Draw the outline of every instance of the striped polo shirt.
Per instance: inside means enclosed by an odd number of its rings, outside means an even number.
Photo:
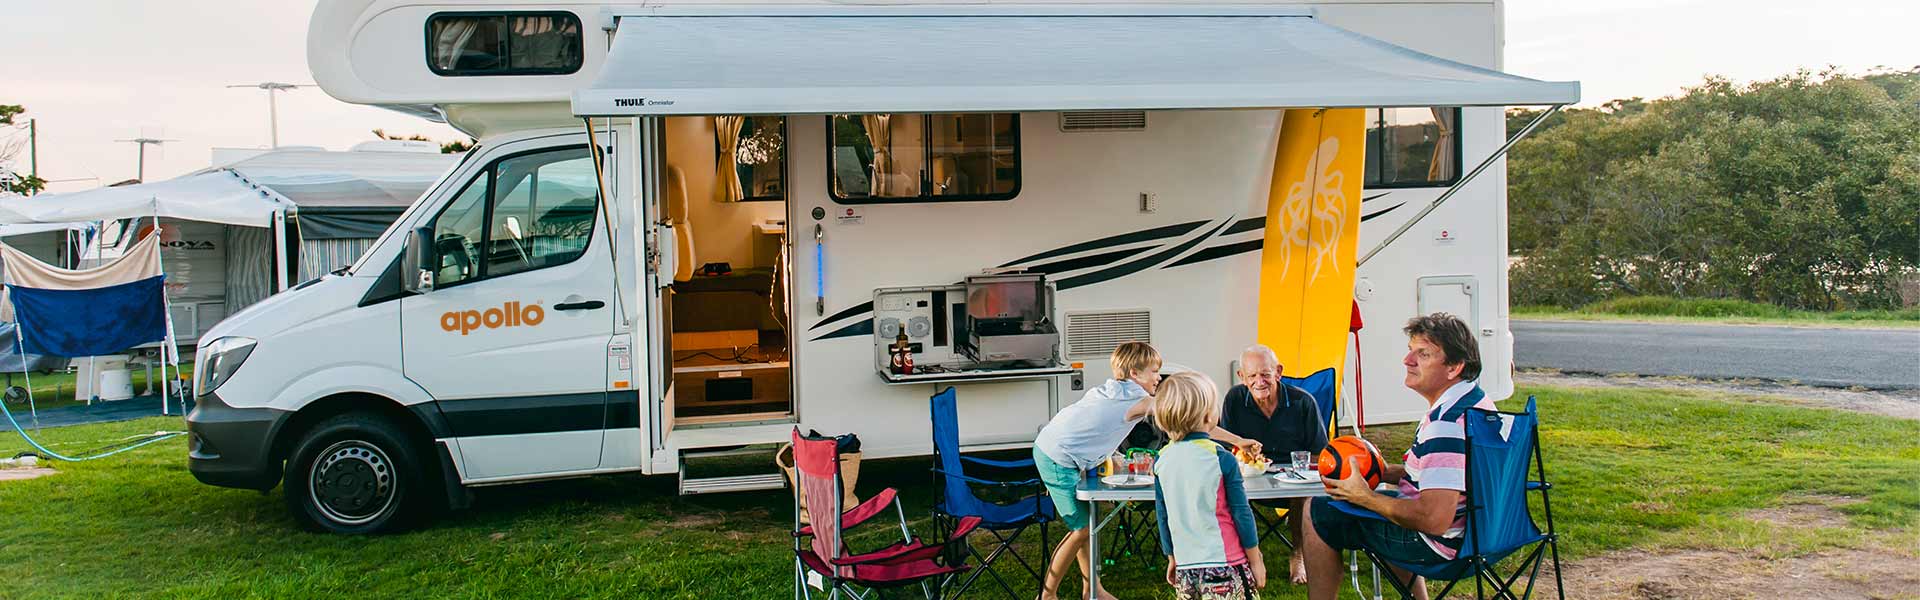
[[[1253,514],[1246,498],[1237,460],[1204,432],[1194,432],[1163,448],[1154,465],[1158,525],[1163,553],[1173,557],[1179,569],[1242,565],[1248,563],[1245,549],[1257,547],[1258,541]]]
[[[1405,453],[1403,462],[1406,474],[1399,483],[1401,498],[1417,499],[1423,489],[1448,489],[1462,492],[1452,523],[1443,537],[1419,533],[1431,549],[1444,558],[1453,559],[1462,545],[1467,507],[1465,492],[1467,479],[1466,462],[1465,417],[1469,408],[1495,410],[1495,405],[1477,386],[1475,381],[1461,381],[1446,390],[1419,422],[1413,446]]]

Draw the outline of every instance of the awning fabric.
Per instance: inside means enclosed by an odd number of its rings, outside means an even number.
[[[272,192],[256,188],[229,171],[219,170],[188,175],[165,181],[96,189],[78,192],[0,198],[0,223],[9,224],[97,221],[154,216],[265,228],[271,224],[272,214],[288,204]]]
[[[376,237],[459,159],[447,154],[373,151],[340,152],[284,148],[170,180],[76,192],[0,198],[0,225],[96,221],[155,216],[254,227],[269,227],[276,212],[296,208],[304,225],[309,218],[317,220],[321,238]]]
[[[1019,14],[903,15],[896,12],[870,16],[845,15],[743,16],[623,15],[606,64],[591,87],[573,94],[573,111],[582,116],[1036,111],[1059,110],[1552,105],[1578,101],[1578,82],[1544,82],[1442,59],[1335,27],[1303,15],[1282,16],[1153,14],[1132,16]]]

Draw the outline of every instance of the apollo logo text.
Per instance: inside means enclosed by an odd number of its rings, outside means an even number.
[[[494,329],[503,327],[536,326],[544,321],[544,309],[540,304],[528,305],[515,301],[506,303],[501,307],[484,310],[451,311],[442,314],[440,323],[443,330],[449,332],[459,331],[463,337],[478,329]]]

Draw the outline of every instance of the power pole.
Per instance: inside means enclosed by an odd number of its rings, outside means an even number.
[[[305,87],[312,87],[313,84],[293,84],[268,81],[256,84],[227,85],[228,88],[255,88],[265,91],[269,100],[270,122],[270,133],[271,147],[275,148],[279,147],[277,131],[277,92],[289,91]]]
[[[29,139],[28,141],[30,161],[30,176],[37,178],[37,119],[30,119],[28,127]],[[38,192],[30,190],[28,195],[33,195]]]
[[[137,174],[136,179],[145,184],[144,171],[144,151],[146,146],[150,144],[155,145],[162,145],[166,142],[179,140],[167,139],[159,139],[143,137],[138,138],[117,140],[115,141],[122,142],[136,143],[139,147],[137,158]]]

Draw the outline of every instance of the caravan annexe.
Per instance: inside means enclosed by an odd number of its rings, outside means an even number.
[[[683,459],[704,449],[783,441],[794,427],[861,434],[870,458],[928,453],[928,395],[955,385],[968,448],[1023,446],[1121,340],[1148,339],[1174,362],[1224,377],[1237,351],[1253,341],[1261,235],[1280,108],[1364,107],[1370,122],[1361,248],[1373,247],[1502,148],[1505,104],[1568,104],[1578,87],[1499,74],[1500,9],[1496,2],[982,6],[650,5],[467,3],[457,11],[407,0],[321,2],[309,36],[310,63],[321,86],[340,99],[436,116],[481,138],[481,146],[395,223],[354,268],[230,317],[207,336],[193,416],[192,472],[208,484],[266,489],[286,480],[290,507],[311,526],[350,533],[390,528],[473,486],[612,472],[679,473],[686,493],[778,486],[778,477],[687,479]],[[1440,309],[1459,313],[1479,330],[1487,364],[1507,364],[1504,174],[1497,163],[1359,271],[1354,300],[1376,324]],[[992,268],[1045,273],[1052,314],[1028,316],[1059,326],[1052,357],[978,369],[966,324],[1020,312],[966,311],[968,277]],[[1374,423],[1414,418],[1419,400],[1376,393],[1365,416]],[[958,370],[886,375],[886,348],[903,336],[915,362]],[[1374,390],[1394,390],[1393,352],[1372,352],[1364,369]],[[1481,385],[1497,396],[1512,391],[1508,370],[1490,368]],[[1398,345],[1390,326],[1360,332],[1369,349]]]

